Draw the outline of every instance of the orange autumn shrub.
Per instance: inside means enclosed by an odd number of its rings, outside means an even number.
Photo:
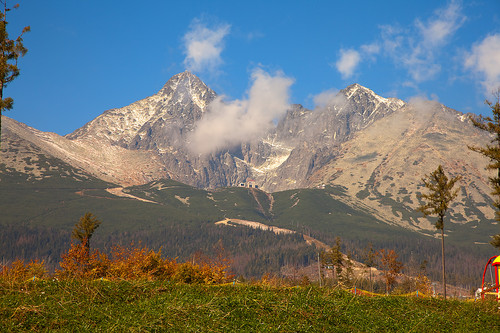
[[[211,264],[205,264],[201,265],[188,262],[184,262],[186,263],[179,264],[177,268],[172,277],[172,280],[178,282],[191,284],[194,283],[217,284],[223,283],[228,281],[233,277],[227,273],[227,267]]]
[[[196,265],[199,272],[201,282],[208,284],[217,284],[229,281],[235,276],[230,273],[230,261],[227,257],[227,253],[223,247],[221,240],[214,246],[213,251],[216,256],[208,256],[201,252],[195,253],[193,257],[193,265]]]
[[[22,282],[26,281],[30,279],[42,279],[48,277],[47,269],[46,269],[44,261],[31,261],[27,264],[23,261],[18,259],[14,261],[9,265],[2,266],[2,268],[0,271],[0,280],[8,282]]]
[[[186,262],[179,265],[171,278],[176,282],[185,283],[190,284],[201,283],[205,280],[202,272],[199,266],[190,262]]]
[[[416,279],[416,290],[417,290],[422,293],[429,296],[432,295],[432,286],[431,282],[426,275],[422,274],[419,274]]]
[[[161,250],[157,252],[150,250],[145,247],[139,248],[132,247],[127,248],[120,246],[115,246],[112,251],[108,275],[109,278],[128,279],[167,280],[175,273],[178,265],[175,260],[162,259],[161,255]]]
[[[260,281],[260,285],[271,287],[277,287],[282,286],[283,282],[284,281],[274,274],[268,273],[264,273],[266,274],[263,274]]]
[[[217,284],[226,282],[232,278],[232,274],[231,276],[228,272],[230,266],[222,262],[210,261],[204,263],[199,267],[200,273],[204,283],[209,284]]]
[[[94,279],[104,277],[106,276],[109,265],[109,260],[106,255],[101,253],[97,250],[95,250],[90,253],[89,249],[83,244],[76,244],[72,243],[69,250],[61,255],[62,261],[60,262],[61,270],[56,270],[56,277],[62,279]]]
[[[174,259],[161,258],[161,250],[156,252],[145,247],[136,247],[132,245],[128,247],[118,246],[113,247],[109,256],[96,250],[91,251],[85,243],[77,244],[73,242],[67,252],[61,254],[60,269],[56,270],[55,275],[58,279],[92,280],[101,278],[112,279],[137,280],[170,280],[183,283],[202,283],[211,284],[224,283],[232,277],[229,273],[229,261],[219,253],[214,259],[202,254],[197,254],[192,261],[180,264]],[[37,261],[27,264],[17,259],[11,265],[3,267],[0,272],[0,279],[5,280],[22,281],[33,277],[40,278],[48,277],[43,261],[41,263]]]

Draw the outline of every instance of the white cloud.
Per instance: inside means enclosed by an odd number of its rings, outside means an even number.
[[[484,87],[487,95],[500,87],[500,34],[495,34],[487,37],[479,43],[473,46],[471,52],[467,57],[465,61],[465,67],[471,70],[481,78],[481,83]]]
[[[353,49],[346,50],[342,49],[340,51],[340,58],[335,64],[336,69],[341,73],[343,79],[346,79],[352,76],[361,59],[359,52]]]
[[[320,107],[320,108],[332,105],[340,105],[346,102],[345,96],[341,94],[338,94],[339,90],[333,88],[328,90],[327,90],[320,93],[314,96],[313,95],[313,100],[315,107]]]
[[[405,29],[393,26],[381,26],[381,32],[382,44],[385,54],[392,58],[395,63],[401,65],[408,70],[408,73],[415,82],[420,82],[432,79],[441,71],[441,66],[439,63],[439,56],[442,49],[449,43],[454,34],[462,25],[467,18],[462,13],[462,8],[456,1],[452,1],[446,7],[436,10],[433,16],[424,22],[418,18],[413,25]]]
[[[458,28],[462,25],[466,18],[461,13],[461,8],[457,3],[453,1],[447,7],[436,11],[437,16],[431,19],[425,24],[418,20],[416,21],[416,25],[420,31],[422,38],[422,43],[427,49],[435,46],[440,46],[447,43],[451,35],[453,35]]]
[[[416,96],[410,98],[408,102],[409,106],[418,112],[415,115],[419,121],[423,121],[427,122],[432,116],[435,112],[441,110],[442,107],[437,100],[437,96],[433,95],[431,100],[424,95]],[[446,115],[442,112],[442,116]]]
[[[230,32],[230,25],[224,24],[212,29],[208,27],[196,18],[191,24],[190,29],[184,36],[184,42],[186,58],[185,57],[184,63],[186,69],[197,72],[208,70],[209,71],[213,71],[223,62],[220,55],[223,49],[223,43],[224,37]]]
[[[356,69],[361,62],[363,60],[367,58],[370,60],[374,61],[376,56],[380,51],[380,45],[376,42],[369,44],[365,44],[361,46],[359,51],[352,49],[345,50],[343,49],[340,50],[340,56],[339,60],[335,63],[335,67],[341,74],[343,79],[347,79],[353,76]]]
[[[441,71],[441,65],[436,63],[429,57],[425,59],[420,58],[418,54],[413,54],[408,57],[402,59],[402,63],[407,67],[409,73],[413,80],[417,82],[421,82],[432,79],[436,75]]]
[[[197,122],[194,130],[188,140],[191,151],[200,154],[214,153],[222,149],[230,148],[242,143],[258,139],[273,125],[273,120],[282,117],[289,107],[289,89],[294,81],[280,73],[272,75],[260,69],[255,69],[252,74],[252,85],[248,93],[248,99],[229,101],[224,101],[222,96],[217,98],[209,105],[209,111],[205,113],[204,117]]]
[[[398,50],[402,47],[404,40],[403,36],[404,34],[402,29],[396,26],[386,25],[382,25],[378,27],[381,31],[382,45],[383,49],[387,54],[392,55],[396,54]]]
[[[368,55],[368,56],[378,54],[380,51],[380,46],[378,43],[374,42],[374,43],[362,45],[361,48],[361,52],[362,50],[363,54]]]
[[[359,46],[359,51],[353,48],[340,51],[340,59],[334,64],[344,79],[351,77],[362,60],[368,59],[374,61],[381,54],[389,57],[396,65],[401,66],[407,70],[410,77],[417,83],[432,79],[440,72],[442,68],[439,62],[439,57],[442,50],[451,40],[456,31],[461,27],[466,20],[466,16],[462,14],[462,8],[458,1],[450,1],[447,6],[438,9],[427,20],[416,19],[413,25],[406,27],[386,25],[380,26],[381,34],[381,40]]]

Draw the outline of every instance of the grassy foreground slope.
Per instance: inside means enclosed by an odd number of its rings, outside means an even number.
[[[90,332],[155,331],[200,332],[208,331],[285,332],[308,331],[347,332],[491,332],[500,330],[500,321],[496,303],[449,301],[428,298],[390,297],[379,297],[369,298],[327,288],[307,287],[273,287],[261,285],[179,285],[166,282],[117,282],[97,281],[91,282],[42,281],[17,285],[0,284],[0,313],[1,331],[69,331]]]

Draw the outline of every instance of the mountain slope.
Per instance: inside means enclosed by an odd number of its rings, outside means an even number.
[[[191,126],[196,120],[200,119],[207,106],[216,97],[215,93],[202,82],[199,78],[188,72],[184,72],[172,77],[157,94],[136,102],[126,107],[108,110],[81,128],[66,136],[70,140],[92,137],[106,140],[111,143],[127,147],[146,148],[150,142],[164,146],[173,145],[172,137],[187,126]],[[151,133],[158,134],[158,131],[151,130],[157,126],[168,126],[162,130],[167,132],[174,131],[167,137],[167,141],[161,140],[157,142],[151,137]]]
[[[107,111],[81,128],[66,137],[77,143],[92,139],[93,143],[104,147],[117,145],[132,150],[140,152],[147,152],[160,162],[161,166],[157,168],[160,176],[154,175],[148,180],[163,178],[172,178],[197,187],[211,188],[236,184],[242,179],[246,179],[248,172],[247,167],[237,168],[235,158],[227,152],[220,152],[214,155],[200,156],[191,152],[187,147],[186,141],[188,135],[193,129],[196,123],[208,109],[210,103],[217,95],[197,77],[189,72],[183,72],[172,77],[157,94],[122,108]],[[118,174],[117,179],[122,173],[118,166],[109,171]],[[138,181],[134,184],[146,183]]]
[[[77,169],[84,170],[95,177],[108,182],[123,184],[145,183],[152,179],[166,176],[162,169],[162,165],[156,155],[149,151],[130,150],[114,145],[106,144],[96,138],[87,138],[80,140],[69,140],[54,133],[42,132],[2,115],[2,136],[6,141],[16,137],[44,152],[47,156],[51,156],[65,162]],[[1,160],[8,160],[15,157],[14,151],[12,156],[3,156]]]
[[[345,195],[330,194],[353,209],[365,211],[379,221],[412,229],[426,235],[435,235],[433,223],[414,211],[419,203],[418,194],[423,191],[421,178],[441,165],[452,176],[461,175],[460,194],[450,212],[449,233],[462,228],[494,230],[493,213],[488,182],[489,172],[485,168],[488,161],[483,157],[468,150],[467,145],[484,146],[490,139],[488,135],[474,128],[467,116],[435,102],[413,101],[409,104],[394,98],[383,98],[367,88],[354,84],[344,89],[326,106],[311,111],[299,105],[293,105],[278,125],[261,138],[209,155],[194,154],[187,146],[188,136],[196,127],[196,123],[211,111],[210,104],[216,97],[215,93],[193,74],[186,72],[173,76],[158,93],[128,106],[107,111],[81,128],[64,137],[51,133],[44,133],[5,117],[2,122],[5,136],[24,140],[25,146],[61,161],[91,177],[123,186],[142,185],[163,179],[172,179],[198,188],[213,189],[238,185],[250,179],[262,189],[272,192],[331,185],[345,187]],[[38,177],[30,165],[20,164],[13,169],[32,177]],[[13,150],[6,160],[10,164],[26,159]]]
[[[293,106],[269,136],[255,147],[248,155],[245,160],[253,171],[252,175],[262,187],[270,191],[307,187],[311,185],[309,179],[314,172],[337,157],[340,145],[353,137],[357,132],[369,127],[379,119],[395,112],[405,105],[403,101],[395,99],[386,99],[377,95],[372,91],[357,84],[354,84],[339,92],[334,102],[325,107],[314,110],[308,110],[299,105]],[[251,158],[253,154],[261,157],[261,160]]]
[[[451,220],[455,223],[490,223],[494,216],[488,181],[489,172],[485,168],[488,162],[484,157],[468,149],[467,146],[483,146],[489,141],[489,137],[473,126],[467,116],[434,102],[420,102],[406,107],[376,122],[369,128],[357,134],[354,138],[343,145],[338,157],[313,175],[311,186],[324,183],[341,184],[347,187],[353,204],[365,205],[386,221],[416,229],[432,231],[434,227],[427,219],[414,211],[419,204],[418,194],[425,191],[421,179],[441,165],[449,175],[462,177],[458,184],[460,188],[459,195],[452,205]]]

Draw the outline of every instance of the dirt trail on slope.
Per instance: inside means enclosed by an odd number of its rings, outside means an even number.
[[[106,190],[107,192],[120,197],[123,197],[137,200],[150,203],[158,204],[157,202],[145,199],[123,192],[123,187],[119,187],[117,188],[107,188]]]
[[[253,197],[256,202],[258,206],[257,210],[258,209],[265,217],[267,215],[261,203],[258,198],[257,194],[257,190],[254,188],[250,188],[250,191],[253,196]]]
[[[270,214],[272,214],[273,207],[274,203],[274,198],[272,194],[273,193],[269,193],[265,192],[265,193],[267,196],[270,202],[269,211]]]
[[[247,226],[256,229],[269,230],[277,234],[293,234],[298,232],[288,229],[272,226],[267,225],[259,222],[237,219],[227,218],[221,221],[215,222],[215,224],[231,225],[231,223],[241,225]],[[317,248],[322,248],[320,249],[329,250],[329,246],[322,242],[316,239],[309,236],[303,235],[304,239],[308,245],[315,244]]]
[[[264,216],[268,216],[268,214],[273,215],[272,211],[273,209],[274,202],[274,198],[272,194],[262,191],[263,194],[267,196],[267,197],[270,202],[269,206],[269,210],[266,214],[266,211],[264,207],[258,198],[258,190],[254,188],[250,188],[249,190],[251,191],[252,195],[258,206],[257,208]]]

